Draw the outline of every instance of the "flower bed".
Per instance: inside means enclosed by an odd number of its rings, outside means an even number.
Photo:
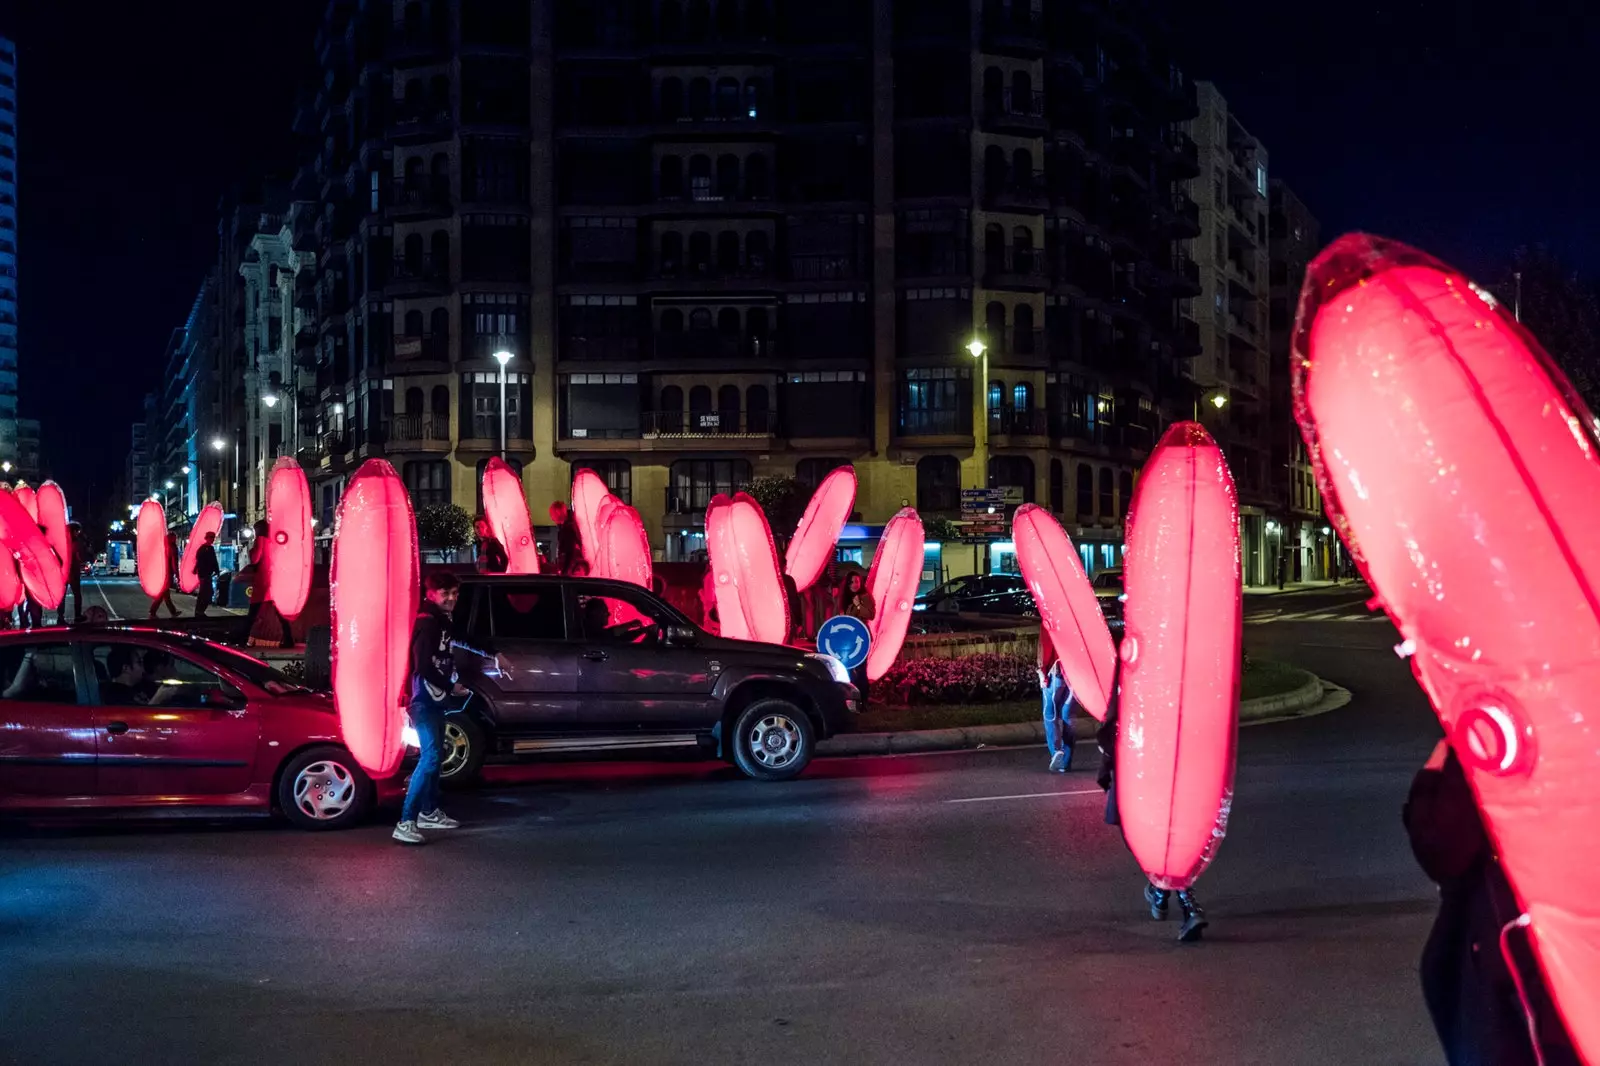
[[[883,679],[872,684],[872,695],[886,703],[898,705],[995,703],[1037,697],[1039,689],[1035,662],[1031,659],[1013,655],[981,654],[949,658],[922,658],[899,661]]]

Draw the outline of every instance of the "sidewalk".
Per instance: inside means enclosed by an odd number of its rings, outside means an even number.
[[[1277,596],[1305,592],[1332,590],[1346,590],[1354,592],[1367,592],[1367,586],[1360,579],[1345,579],[1341,581],[1321,580],[1286,584],[1281,590],[1276,584],[1261,586],[1245,586],[1243,591],[1246,596],[1255,597]]]

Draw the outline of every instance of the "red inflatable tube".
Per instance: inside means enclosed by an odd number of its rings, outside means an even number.
[[[14,559],[8,554],[0,558],[0,611],[10,612],[22,603],[26,592]]]
[[[332,683],[344,740],[357,760],[371,774],[382,777],[396,770],[404,754],[402,735],[407,715],[410,638],[419,598],[417,536],[409,494],[393,467],[382,459],[368,459],[350,480],[340,501],[333,542],[331,572]]]
[[[1115,755],[1118,809],[1126,841],[1151,882],[1164,889],[1190,887],[1210,862],[1226,830],[1233,785],[1241,666],[1242,593],[1237,500],[1233,479],[1218,445],[1197,422],[1182,422],[1166,431],[1144,466],[1132,503],[1124,563],[1126,596],[1117,747]]]
[[[868,624],[871,642],[865,669],[868,680],[877,680],[886,674],[893,665],[904,643],[924,563],[924,528],[915,509],[907,507],[895,514],[885,526],[869,571],[867,585],[875,606],[874,618]]]
[[[199,578],[196,567],[196,557],[208,534],[216,534],[220,532],[224,518],[223,508],[221,502],[213,502],[203,507],[193,522],[185,548],[179,572],[179,589],[186,594],[193,594],[199,589]]]
[[[1075,700],[1097,719],[1104,720],[1115,677],[1116,649],[1095,593],[1078,554],[1059,522],[1043,507],[1025,503],[1012,517],[1013,538],[1018,563],[1052,644],[1056,648]]]
[[[648,537],[639,513],[632,507],[618,501],[603,509],[599,534],[604,576],[633,583],[647,589],[651,587],[653,572],[652,556]]]
[[[17,500],[23,507],[25,511],[36,524],[39,522],[39,514],[37,506],[37,498],[35,490],[26,484],[20,484],[14,489],[14,494]]]
[[[147,597],[156,598],[167,589],[170,578],[167,550],[167,525],[163,507],[158,501],[147,499],[141,506],[136,519],[136,542],[137,570],[141,588]]]
[[[857,491],[857,480],[852,466],[841,466],[830,472],[814,492],[798,524],[786,551],[785,572],[796,581],[797,591],[804,592],[814,584],[834,556],[838,539],[853,509]]]
[[[1296,411],[1330,511],[1360,568],[1405,640],[1402,646],[1466,770],[1505,869],[1530,922],[1531,937],[1556,1003],[1586,1060],[1600,1063],[1600,718],[1594,705],[1600,679],[1600,463],[1595,419],[1533,338],[1461,274],[1408,247],[1363,234],[1336,241],[1313,263],[1302,298],[1292,366]]]
[[[723,637],[781,644],[787,639],[790,625],[787,600],[779,569],[775,545],[764,512],[752,497],[740,492],[731,498],[718,494],[707,509],[707,540],[710,565],[716,584],[717,607]]]
[[[70,573],[65,572],[72,563],[72,552],[71,535],[67,528],[68,516],[64,494],[57,483],[47,480],[40,487],[35,496],[37,522],[43,528],[47,540],[64,570],[65,579],[70,581]]]
[[[492,533],[506,551],[508,561],[507,572],[513,574],[539,574],[539,556],[531,524],[531,518],[521,478],[504,460],[493,456],[485,466],[482,482],[484,512]]]
[[[574,478],[571,491],[571,506],[578,527],[582,549],[592,575],[596,574],[599,566],[596,558],[599,532],[598,518],[601,505],[611,495],[604,481],[592,470],[584,469],[577,472]]]
[[[296,459],[286,456],[276,460],[268,485],[267,510],[270,537],[266,546],[267,597],[286,620],[296,618],[304,608],[309,595],[313,568],[314,530],[311,524],[310,492],[304,472]]]

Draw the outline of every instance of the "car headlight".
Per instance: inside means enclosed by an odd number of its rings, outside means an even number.
[[[819,653],[808,653],[808,658],[822,662],[826,667],[832,680],[838,683],[849,684],[851,680],[849,673],[840,660],[831,655]]]
[[[407,725],[402,730],[402,741],[404,746],[408,749],[413,749],[420,750],[420,742],[419,737],[414,727]]]

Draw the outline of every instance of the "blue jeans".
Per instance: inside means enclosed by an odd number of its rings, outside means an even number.
[[[444,704],[433,701],[425,692],[414,696],[409,706],[409,717],[418,737],[420,756],[409,782],[402,809],[401,822],[415,821],[419,814],[435,811],[439,808],[440,774],[443,758],[444,730]]]
[[[1047,674],[1046,685],[1042,691],[1043,703],[1043,720],[1047,747],[1052,757],[1065,751],[1070,759],[1073,743],[1073,739],[1068,720],[1072,701],[1072,694],[1062,673],[1058,668]]]

